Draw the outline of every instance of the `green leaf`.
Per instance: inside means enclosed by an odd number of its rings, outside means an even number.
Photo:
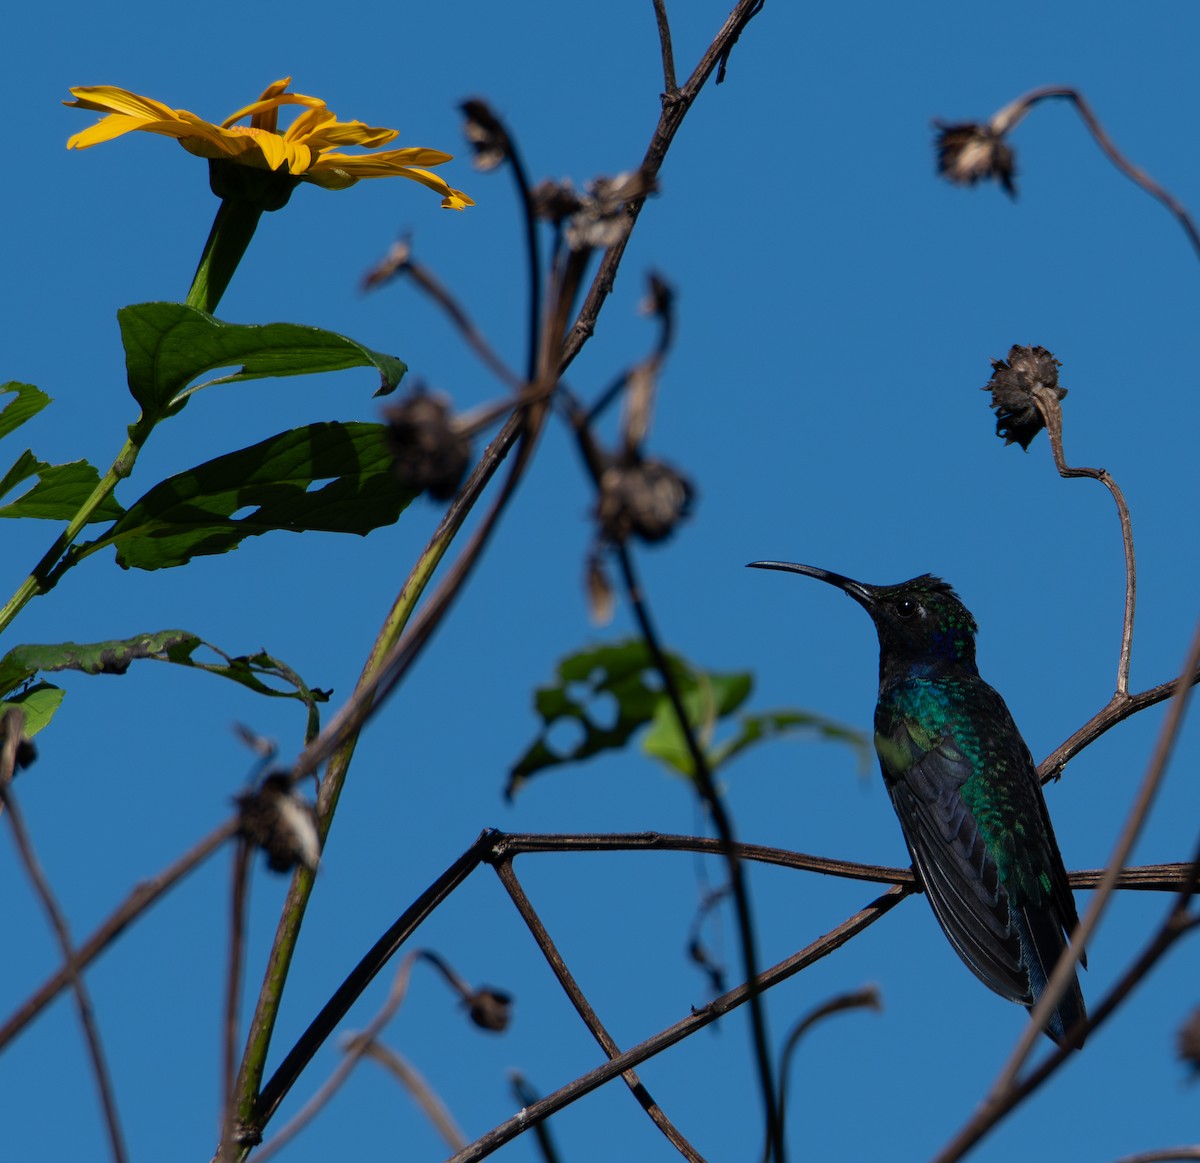
[[[789,709],[739,717],[737,734],[715,747],[709,758],[715,766],[719,766],[753,745],[797,733],[809,733],[824,741],[844,743],[855,752],[860,773],[865,774],[868,770],[872,748],[864,733],[814,712]]]
[[[34,736],[48,724],[64,698],[65,692],[60,688],[48,683],[39,683],[0,703],[0,707],[16,706],[21,708],[25,714],[24,734],[29,737]]]
[[[204,387],[259,378],[320,373],[367,366],[377,368],[382,383],[375,395],[383,395],[395,389],[408,368],[399,359],[370,350],[347,337],[314,327],[292,324],[242,325],[225,323],[198,309],[180,303],[154,302],[123,307],[118,313],[130,391],[142,409],[144,423],[150,426],[182,409],[190,395]],[[207,372],[240,364],[239,371],[189,387],[193,380]]]
[[[75,517],[82,505],[92,495],[101,478],[96,468],[84,460],[54,466],[40,460],[29,450],[25,450],[0,481],[0,496],[4,496],[18,485],[35,475],[40,479],[19,498],[0,508],[0,518],[35,518],[68,521]],[[125,511],[115,499],[110,495],[90,514],[89,523],[118,520]]]
[[[126,639],[86,644],[68,642],[53,644],[28,644],[17,646],[0,659],[0,693],[6,694],[40,672],[75,670],[90,674],[124,674],[133,660],[166,655],[169,648],[188,642],[194,648],[202,641],[196,636],[183,630],[167,630]]]
[[[606,750],[623,747],[630,737],[651,718],[661,693],[647,684],[645,673],[651,666],[650,654],[641,640],[630,640],[622,643],[585,649],[563,659],[557,666],[557,681],[535,691],[535,708],[544,723],[541,733],[511,770],[505,794],[509,799],[530,776],[549,767],[584,759]],[[551,747],[547,739],[551,728],[565,721],[573,721],[582,728],[583,738],[574,748],[562,754]],[[602,699],[615,705],[615,718],[609,713],[610,722],[600,722]]]
[[[253,655],[232,657],[188,630],[163,630],[126,639],[84,644],[69,642],[53,644],[26,644],[14,648],[0,660],[0,693],[7,694],[42,672],[74,670],[89,674],[123,675],[134,661],[147,660],[170,663],[201,670],[232,680],[262,695],[298,699],[313,709],[315,704],[328,701],[329,692],[310,687],[284,663],[261,651]],[[202,647],[212,651],[222,661],[206,662],[194,659],[195,652]],[[41,689],[59,690],[40,683],[7,701],[14,702],[27,698]],[[61,699],[60,691],[42,724],[47,721]],[[294,689],[279,689],[265,680],[281,682]],[[39,705],[44,707],[49,696],[45,696]]]
[[[136,503],[102,537],[79,548],[78,559],[110,544],[117,546],[117,564],[149,570],[182,565],[196,555],[220,554],[235,549],[244,538],[276,530],[319,530],[363,535],[394,522],[416,494],[401,487],[392,469],[382,425],[356,422],[314,424],[281,433],[260,443],[213,460],[159,483]],[[234,517],[247,508],[254,511]]]
[[[547,769],[625,746],[640,728],[650,725],[640,749],[690,779],[694,774],[693,756],[650,654],[642,640],[636,639],[610,645],[586,649],[564,658],[557,667],[557,681],[535,691],[535,708],[543,724],[538,736],[511,769],[505,794],[510,799],[531,776]],[[802,730],[823,739],[846,743],[854,749],[864,770],[871,747],[863,734],[820,715],[799,709],[737,715],[734,736],[713,744],[718,727],[731,720],[753,692],[753,676],[747,672],[719,673],[699,669],[676,654],[666,655],[690,725],[713,773],[752,745]],[[572,748],[555,747],[550,740],[551,730],[571,723],[582,736]],[[615,704],[615,713],[603,710],[604,702]]]
[[[51,402],[51,397],[34,385],[10,381],[0,386],[0,394],[15,393],[17,398],[8,402],[0,413],[0,438],[7,436],[39,412]]]

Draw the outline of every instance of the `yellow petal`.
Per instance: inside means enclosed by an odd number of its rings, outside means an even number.
[[[67,140],[67,149],[83,149],[115,138],[127,132],[146,127],[146,121],[139,117],[117,114],[111,114],[90,128],[74,135]]]
[[[69,90],[77,99],[71,102],[62,102],[66,106],[93,110],[106,113],[120,114],[152,121],[167,120],[175,117],[176,111],[165,105],[117,87],[109,86],[74,87]]]
[[[325,104],[321,99],[300,94],[284,93],[267,100],[260,100],[242,108],[220,123],[223,128],[228,128],[247,116],[263,119],[272,111],[276,111],[280,105],[303,105],[313,108],[323,108]],[[276,132],[273,128],[267,132]],[[266,128],[266,125],[257,127]]]
[[[332,124],[324,125],[319,132],[321,148],[328,148],[332,146],[357,145],[369,148],[376,148],[393,140],[400,135],[397,130],[378,127],[371,127],[360,121],[344,123],[334,120]],[[302,119],[303,115],[292,128],[293,132]]]

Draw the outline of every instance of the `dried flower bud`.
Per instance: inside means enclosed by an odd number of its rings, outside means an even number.
[[[670,317],[675,293],[673,288],[657,272],[651,271],[647,278],[647,291],[646,296],[640,303],[637,310],[644,315],[649,315],[661,317]]]
[[[508,1026],[511,1020],[513,996],[504,991],[490,987],[482,986],[466,999],[469,1019],[480,1028],[493,1032],[503,1032]]]
[[[240,816],[239,825],[242,836],[265,852],[268,866],[272,871],[287,872],[297,864],[315,872],[320,853],[316,811],[312,804],[294,791],[286,772],[276,772],[266,776],[258,789],[236,797]]]
[[[599,554],[593,553],[588,556],[586,567],[586,587],[590,620],[594,625],[605,626],[611,621],[614,609],[614,595],[613,588]]]
[[[470,439],[453,422],[450,401],[444,396],[419,390],[407,398],[385,409],[384,416],[387,423],[387,437],[394,459],[394,470],[404,485],[418,491],[425,491],[436,500],[449,500],[458,489],[471,459]]]
[[[496,168],[507,159],[511,151],[510,139],[502,123],[482,99],[470,98],[459,106],[465,117],[464,134],[474,151],[473,164],[478,171],[487,172]]]
[[[606,249],[620,242],[629,232],[631,220],[627,212],[628,203],[653,191],[654,183],[639,170],[612,178],[599,177],[588,185],[586,195],[582,198],[578,209],[567,224],[565,238],[572,251]]]
[[[537,218],[557,225],[578,211],[582,204],[581,198],[570,181],[565,179],[560,183],[547,178],[539,183],[531,190],[530,195],[534,213]]]
[[[632,533],[650,544],[667,538],[689,513],[695,494],[694,486],[680,473],[662,461],[639,458],[629,462],[611,464],[601,475],[597,516],[603,538],[615,542],[625,541]]]
[[[1180,1058],[1191,1067],[1194,1076],[1200,1073],[1200,1008],[1192,1013],[1179,1032],[1178,1039],[1178,1050]]]
[[[992,360],[993,378],[981,389],[992,393],[991,405],[996,411],[996,432],[1007,444],[1018,442],[1026,451],[1033,438],[1045,425],[1034,398],[1040,393],[1049,395],[1056,401],[1065,398],[1067,390],[1059,386],[1057,368],[1062,365],[1050,352],[1041,346],[1029,347],[1015,345],[1010,348],[1007,360]]]
[[[995,178],[1012,198],[1016,195],[1014,180],[1014,154],[1001,135],[988,125],[965,123],[950,125],[936,123],[938,131],[936,146],[938,157],[938,173],[953,183],[961,185],[973,185],[982,180]]]

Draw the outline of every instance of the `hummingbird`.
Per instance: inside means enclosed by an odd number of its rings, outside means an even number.
[[[873,619],[880,645],[879,689],[875,715],[875,746],[886,787],[900,822],[918,880],[943,931],[963,962],[993,991],[1032,1010],[1079,920],[1032,756],[1001,696],[978,675],[975,652],[976,622],[949,584],[929,574],[891,586],[868,585],[817,567],[778,561],[755,561],[749,566],[799,573],[834,585],[860,604]],[[1059,1044],[1086,1013],[1077,975],[1045,1025],[1045,1032]]]

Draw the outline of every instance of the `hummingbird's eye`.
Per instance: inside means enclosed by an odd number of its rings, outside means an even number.
[[[906,619],[910,618],[918,611],[919,607],[917,601],[910,597],[903,597],[898,599],[895,605],[896,615],[902,619]]]

